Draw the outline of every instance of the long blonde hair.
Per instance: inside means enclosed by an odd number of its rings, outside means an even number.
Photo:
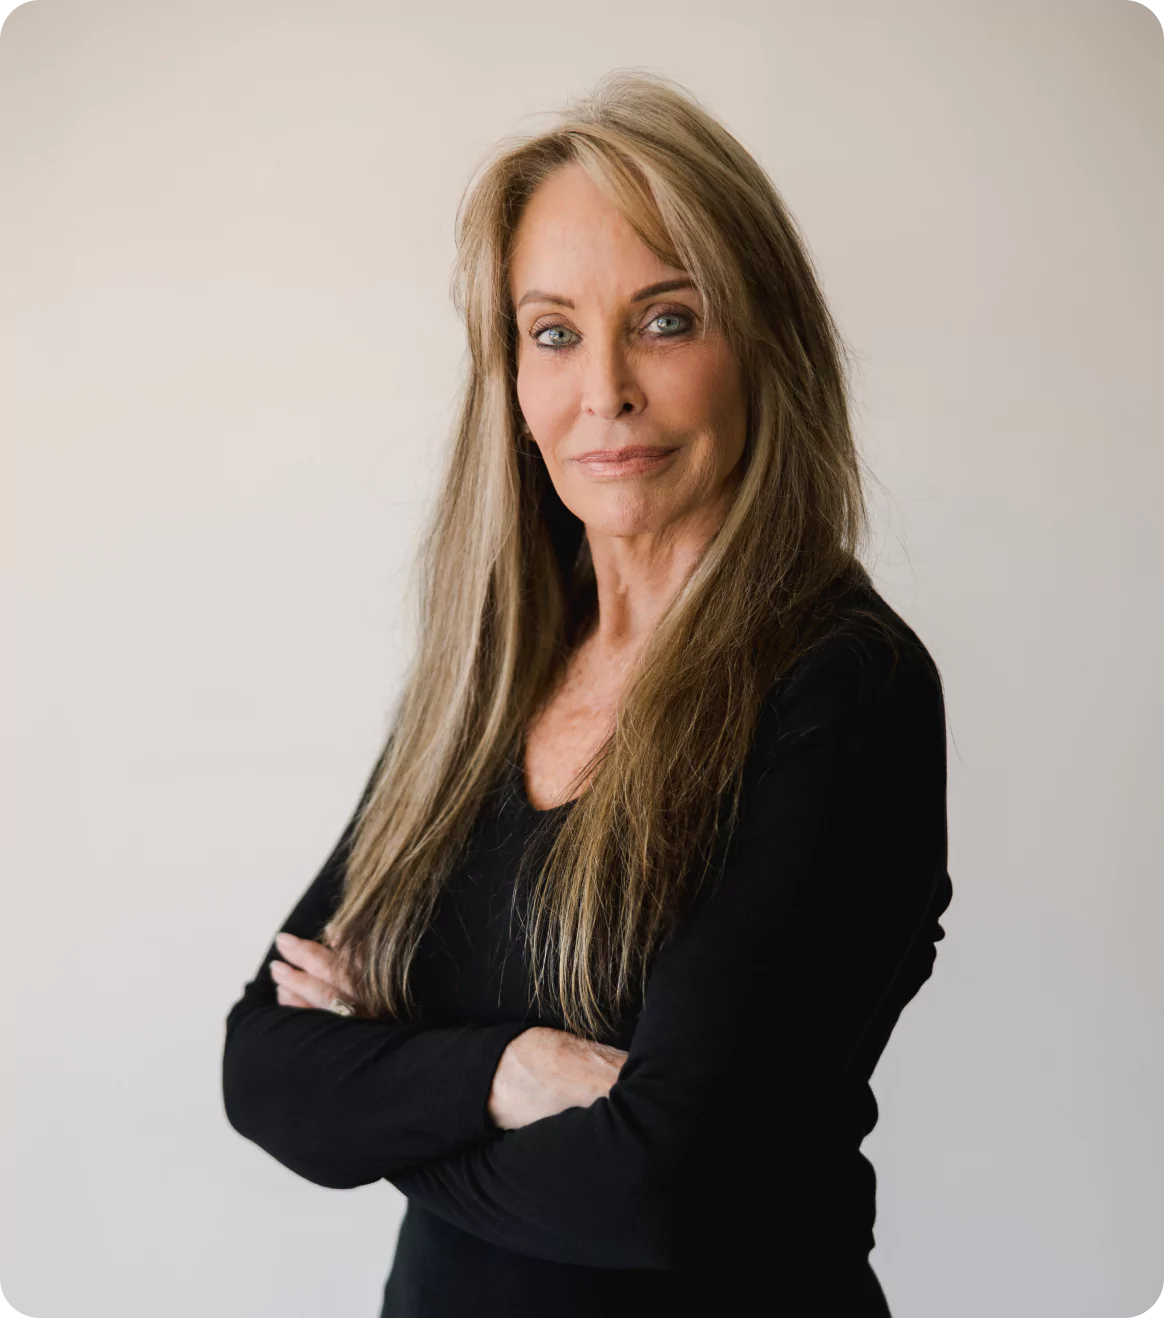
[[[530,888],[526,932],[533,997],[575,1034],[601,1039],[648,973],[651,957],[706,874],[737,816],[741,775],[765,694],[826,623],[829,587],[866,576],[856,556],[867,529],[859,461],[848,419],[843,344],[794,223],[770,179],[743,146],[689,93],[665,77],[636,70],[614,70],[538,135],[504,138],[470,183],[457,212],[454,301],[466,324],[470,359],[443,487],[418,557],[419,639],[385,747],[352,832],[341,903],[327,929],[327,941],[346,957],[363,1013],[405,1018],[415,1010],[409,969],[438,897],[488,791],[523,744],[525,731],[596,612],[594,576],[583,526],[561,503],[533,446],[522,436],[515,387],[515,319],[508,291],[508,266],[516,227],[531,193],[556,169],[571,162],[586,169],[654,253],[691,276],[743,367],[748,393],[748,426],[740,485],[727,515],[641,654],[621,701],[613,733],[577,777],[590,785],[563,818]]]

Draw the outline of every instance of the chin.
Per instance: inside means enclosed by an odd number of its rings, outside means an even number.
[[[587,527],[593,531],[612,536],[630,536],[659,532],[674,518],[671,512],[646,498],[624,494],[620,497],[601,501],[588,500],[585,509],[575,512]]]

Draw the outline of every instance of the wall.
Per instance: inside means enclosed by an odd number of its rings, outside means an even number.
[[[990,0],[956,8],[918,0],[520,5],[35,0],[12,13],[0,39],[0,368],[4,903],[0,1281],[11,1305],[35,1318],[374,1315],[403,1202],[388,1184],[330,1194],[298,1179],[233,1133],[220,1108],[222,1018],[345,822],[376,751],[407,659],[405,572],[446,437],[463,340],[448,294],[455,205],[476,161],[500,134],[529,127],[612,66],[643,65],[679,79],[716,112],[768,168],[804,231],[856,363],[853,416],[873,482],[877,584],[930,645],[948,688],[952,902],[933,980],[906,1012],[874,1079],[882,1119],[864,1147],[879,1173],[876,1267],[897,1318],[1125,1317],[1148,1309],[1164,1281],[1161,857],[1161,409],[1161,25],[1139,3]]]

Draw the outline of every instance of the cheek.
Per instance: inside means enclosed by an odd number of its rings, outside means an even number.
[[[719,353],[711,352],[676,363],[677,368],[666,382],[660,382],[659,397],[665,399],[668,416],[677,427],[686,427],[701,436],[698,446],[702,463],[712,466],[730,465],[742,450],[745,419],[740,374],[733,360],[725,359],[722,348]]]
[[[556,433],[569,411],[570,385],[562,372],[549,369],[550,364],[528,356],[519,362],[516,384],[516,390],[519,404],[528,424],[537,435],[549,437]]]

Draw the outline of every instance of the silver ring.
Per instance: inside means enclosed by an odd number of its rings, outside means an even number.
[[[328,1005],[328,1009],[336,1014],[344,1016],[350,1016],[354,1015],[354,1008],[341,997],[337,996],[332,998]]]

